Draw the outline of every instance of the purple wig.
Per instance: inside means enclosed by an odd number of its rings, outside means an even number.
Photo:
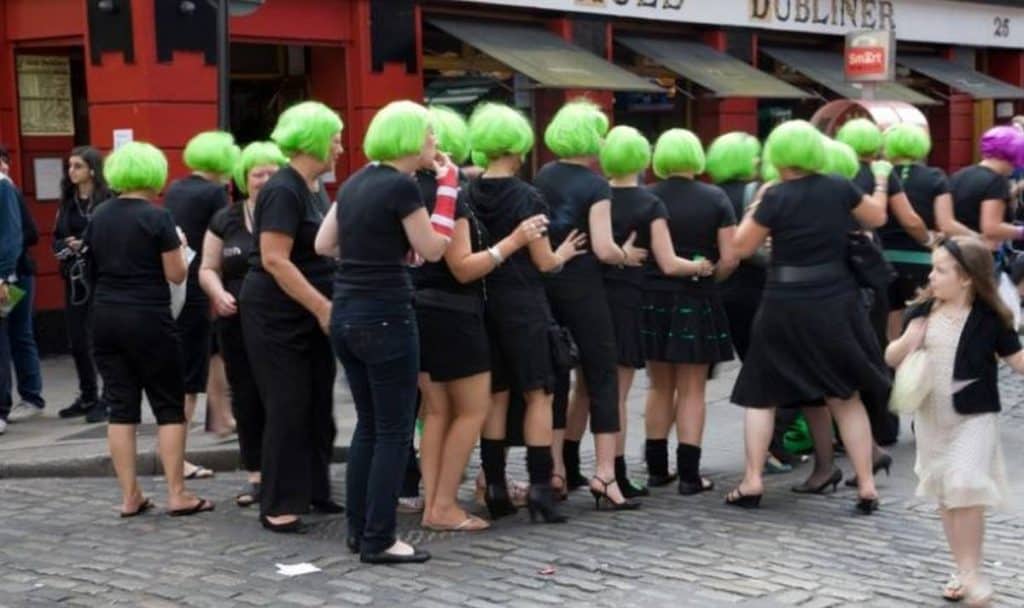
[[[1012,126],[996,126],[985,132],[982,137],[980,143],[981,154],[983,158],[992,158],[1007,161],[1018,167],[1024,166],[1024,133]]]

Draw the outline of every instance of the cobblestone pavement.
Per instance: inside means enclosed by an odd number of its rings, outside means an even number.
[[[215,513],[175,520],[160,512],[125,521],[116,517],[117,490],[113,479],[0,480],[0,606],[339,606],[619,606],[800,606],[804,608],[942,606],[938,593],[951,568],[933,504],[913,497],[913,445],[908,433],[893,452],[897,462],[892,477],[880,479],[884,510],[872,518],[852,515],[853,490],[822,497],[799,497],[787,491],[805,472],[771,477],[761,511],[744,511],[723,506],[722,495],[738,481],[742,460],[741,412],[721,400],[731,379],[721,378],[710,412],[705,464],[718,489],[701,497],[680,497],[669,488],[658,489],[639,512],[596,513],[586,492],[575,493],[568,502],[569,524],[556,526],[530,525],[524,513],[497,523],[493,530],[473,536],[427,533],[417,528],[415,516],[402,516],[401,535],[431,551],[435,559],[423,566],[366,567],[344,550],[344,517],[310,517],[316,528],[305,538],[276,535],[260,530],[254,510],[237,509],[231,501],[243,478],[237,472],[190,485],[219,504]],[[990,518],[986,558],[1003,606],[1024,606],[1022,476],[1017,470],[1024,462],[1024,381],[1004,377],[1003,437],[1015,490],[1015,507]],[[630,455],[640,451],[642,385],[638,385],[632,406]],[[290,578],[275,573],[275,563],[313,562],[322,572]],[[143,478],[144,489],[159,502],[162,498],[160,478]],[[510,470],[522,479],[522,451],[513,451]],[[333,471],[339,490],[345,470],[337,466]],[[630,458],[638,477],[642,464]],[[470,499],[470,483],[462,491]]]

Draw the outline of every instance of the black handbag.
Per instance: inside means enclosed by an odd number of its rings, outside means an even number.
[[[553,364],[557,372],[563,372],[573,369],[579,362],[579,349],[568,329],[556,324],[550,324],[548,331],[548,336]]]
[[[895,268],[885,259],[882,249],[871,236],[858,232],[849,232],[848,237],[847,262],[857,283],[863,287],[875,290],[885,290],[896,277]]]

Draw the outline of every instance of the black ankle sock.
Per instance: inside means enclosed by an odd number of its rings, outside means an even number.
[[[550,485],[553,468],[553,461],[550,446],[527,446],[527,466],[530,484],[533,485],[537,484]]]
[[[626,462],[624,456],[617,456],[614,461],[615,479],[619,483],[620,487],[629,481],[628,479]]]
[[[505,467],[506,463],[505,452],[505,440],[498,440],[481,438],[480,445],[480,458],[487,485],[504,485],[506,482],[506,474]]]
[[[645,446],[645,458],[647,465],[649,475],[654,476],[668,476],[668,462],[667,439],[647,439]]]
[[[680,479],[693,482],[700,480],[700,460],[702,451],[701,447],[683,443],[678,443],[676,454],[677,460],[677,469]]]
[[[580,475],[580,441],[565,439],[563,443],[562,452],[567,478]]]

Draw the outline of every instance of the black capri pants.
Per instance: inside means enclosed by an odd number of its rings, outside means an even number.
[[[560,281],[557,276],[551,278],[546,285],[548,298],[555,321],[570,331],[579,348],[581,372],[590,396],[590,428],[592,433],[614,433],[620,430],[618,405],[617,352],[612,317],[608,304],[603,281],[600,277],[594,284],[579,285]],[[559,371],[555,387],[554,404],[554,429],[565,429],[569,386],[569,371]]]
[[[208,377],[211,343],[211,326],[209,302],[204,300],[186,302],[177,320],[181,341],[181,347],[183,359],[185,392],[189,394],[205,393]],[[192,289],[194,285],[190,284],[187,289]]]
[[[141,420],[141,398],[144,390],[158,425],[185,424],[183,372],[179,339],[176,326],[168,307],[142,308],[99,305],[93,311],[94,357],[104,384],[103,397],[110,409],[109,423],[114,424],[139,424]]]
[[[218,345],[225,364],[225,371],[230,388],[232,409],[237,425],[241,461],[245,470],[251,472],[260,471],[261,464],[265,409],[256,384],[245,346],[240,313],[230,317],[218,318],[214,324]]]

